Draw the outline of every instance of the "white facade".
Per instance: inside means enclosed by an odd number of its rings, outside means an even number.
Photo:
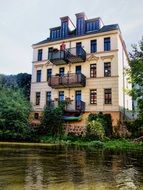
[[[46,104],[46,92],[51,90],[51,99],[53,100],[57,99],[59,95],[59,91],[64,91],[64,99],[69,98],[74,101],[75,99],[75,91],[80,90],[81,92],[81,100],[85,102],[85,113],[98,112],[108,112],[117,113],[118,115],[115,120],[119,119],[120,111],[125,113],[125,109],[132,110],[132,101],[130,97],[124,93],[124,89],[127,83],[124,74],[124,68],[128,66],[128,59],[126,49],[121,35],[120,30],[116,29],[111,31],[97,33],[65,39],[64,40],[67,49],[68,48],[76,47],[76,42],[81,42],[83,47],[86,52],[86,62],[73,63],[62,65],[56,65],[48,60],[48,48],[52,47],[60,50],[60,45],[62,44],[63,40],[53,41],[46,43],[37,45],[33,45],[33,57],[31,95],[31,104],[32,102],[34,112],[41,112]],[[64,88],[56,89],[52,88],[48,86],[47,75],[47,69],[52,69],[52,74],[53,76],[59,73],[59,68],[64,67],[65,74],[70,73],[76,73],[76,66],[81,66],[81,73],[86,76],[86,83],[85,87]],[[106,105],[104,99],[104,90],[109,88],[112,92],[112,103]],[[104,63],[109,62],[111,63],[111,76],[105,77],[104,74]],[[97,104],[91,104],[90,95],[90,90],[96,89],[97,93]],[[104,38],[110,38],[111,47],[110,51],[104,51]],[[96,64],[96,78],[90,78],[90,64]],[[93,53],[90,52],[91,44],[91,40],[97,40],[97,51]],[[36,82],[37,70],[41,70],[41,82]],[[36,92],[40,92],[40,104],[38,105],[35,104],[36,98]],[[39,49],[42,49],[42,61],[37,61]]]

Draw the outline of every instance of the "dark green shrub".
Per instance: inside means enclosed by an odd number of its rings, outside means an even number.
[[[132,137],[136,138],[137,137],[143,136],[143,124],[142,120],[138,119],[134,120],[136,121],[124,121],[125,124],[128,130],[132,133]]]
[[[11,141],[12,140],[19,141],[19,140],[23,141],[29,139],[30,139],[30,129],[28,119],[31,109],[31,107],[29,103],[23,95],[20,90],[13,90],[9,88],[1,87],[0,92],[0,140],[7,140]]]
[[[41,134],[47,135],[46,134],[53,136],[61,136],[63,133],[63,122],[64,124],[63,115],[63,109],[60,107],[55,108],[51,108],[51,109],[47,107],[45,107],[43,113],[41,120],[41,128],[40,126]]]
[[[112,135],[112,121],[111,114],[104,114],[101,112],[98,113],[100,114],[89,114],[88,119],[89,122],[95,120],[95,121],[99,121],[102,125],[105,131],[105,135],[109,137],[113,136]]]
[[[99,139],[103,139],[105,135],[105,131],[103,126],[101,122],[96,120],[91,120],[93,121],[88,122],[87,129],[87,136],[91,138],[92,139],[98,138]]]

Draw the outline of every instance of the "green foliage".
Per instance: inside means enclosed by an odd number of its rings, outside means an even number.
[[[23,93],[28,100],[30,99],[30,95],[31,79],[31,75],[26,73],[20,73],[16,75],[6,75],[0,74],[0,87],[2,87],[11,88],[16,90],[20,89],[24,92]]]
[[[105,135],[109,137],[112,136],[112,121],[111,114],[104,114],[101,112],[98,114],[89,114],[88,119],[89,122],[95,120],[95,121],[99,121],[102,125],[105,131]]]
[[[136,138],[142,136],[143,136],[143,124],[142,120],[138,119],[134,120],[136,121],[124,121],[127,128],[132,134],[132,138]]]
[[[128,80],[133,86],[132,90],[127,90],[127,92],[131,97],[132,95],[133,100],[136,100],[138,103],[138,109],[135,110],[138,112],[138,118],[142,120],[143,122],[143,111],[142,113],[143,107],[143,97],[142,99],[143,93],[143,37],[142,39],[138,45],[133,45],[132,48],[132,53],[130,53],[130,59],[129,63],[130,67],[126,69],[126,73],[128,77]]]
[[[30,129],[28,122],[28,119],[30,111],[31,111],[31,107],[29,103],[20,91],[14,90],[13,90],[10,88],[0,87],[0,139],[3,140],[24,140],[31,137],[29,133]]]
[[[103,139],[105,135],[105,131],[103,126],[101,122],[102,121],[93,120],[89,122],[87,128],[87,136],[88,136],[93,139],[96,138]]]
[[[41,120],[41,134],[47,134],[53,136],[61,136],[63,133],[63,122],[64,124],[63,115],[63,109],[60,107],[55,108],[51,108],[45,107],[44,110]]]

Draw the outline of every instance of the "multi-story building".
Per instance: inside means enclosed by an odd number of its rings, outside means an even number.
[[[61,25],[50,29],[50,37],[40,42],[33,45],[33,63],[32,74],[31,97],[31,101],[33,105],[33,114],[36,120],[37,120],[45,105],[50,106],[56,106],[59,102],[64,100],[69,102],[65,107],[65,120],[69,121],[72,120],[78,120],[73,123],[75,124],[85,124],[89,113],[100,113],[98,112],[109,113],[112,115],[113,125],[116,125],[118,120],[120,120],[122,115],[126,115],[126,110],[132,110],[132,101],[130,97],[124,93],[124,89],[128,84],[124,73],[124,69],[128,64],[128,57],[126,47],[121,34],[118,24],[104,25],[101,18],[87,19],[84,13],[78,13],[76,16],[76,27],[68,16],[60,18],[61,22]],[[80,117],[81,113],[83,117]]]

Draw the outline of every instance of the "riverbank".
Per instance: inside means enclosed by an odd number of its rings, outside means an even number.
[[[0,146],[12,146],[33,147],[37,148],[38,147],[60,146],[63,146],[62,145],[66,146],[75,145],[73,146],[89,147],[93,147],[97,149],[114,150],[138,150],[143,151],[143,143],[135,143],[134,141],[123,139],[119,139],[109,140],[101,141],[97,140],[93,141],[75,140],[65,140],[57,138],[52,138],[50,137],[44,140],[40,140],[43,142],[41,143],[20,142],[0,142]]]

